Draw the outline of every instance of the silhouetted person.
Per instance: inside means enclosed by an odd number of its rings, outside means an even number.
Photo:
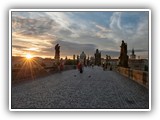
[[[106,70],[106,64],[103,62],[102,66],[104,71]]]
[[[83,73],[83,65],[80,61],[77,66],[80,73]]]
[[[62,70],[63,72],[64,67],[62,63],[61,62],[59,67],[61,68],[59,68],[61,72]]]
[[[94,68],[94,64],[92,62],[92,70]]]

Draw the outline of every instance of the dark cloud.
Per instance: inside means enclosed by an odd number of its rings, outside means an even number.
[[[62,37],[62,36],[66,38],[70,37],[70,36],[72,33],[72,31],[67,29],[63,29],[59,30],[59,31],[58,35]]]
[[[37,19],[22,18],[20,17],[13,17],[12,20],[12,28],[14,32],[16,32],[26,35],[39,35],[51,33],[53,34],[59,26],[60,25],[53,20],[49,18]]]
[[[41,50],[44,51],[45,51],[53,55],[55,51],[55,48],[54,48],[57,43],[61,46],[60,47],[61,56],[71,56],[75,55],[73,54],[78,55],[83,51],[88,55],[93,55],[95,51],[96,47],[96,45],[92,44],[83,44],[75,43],[66,41],[58,40],[60,41],[56,41],[52,42],[53,46],[49,48],[45,48]]]
[[[120,55],[120,51],[107,50],[106,51],[104,50],[100,50],[102,57],[104,57],[105,59],[106,55],[108,55],[112,57],[116,57]]]

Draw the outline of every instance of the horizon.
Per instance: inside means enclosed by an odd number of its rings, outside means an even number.
[[[31,58],[34,58],[32,59],[36,58],[49,59],[55,60],[55,58],[53,57],[43,57],[35,56]],[[134,60],[142,60],[143,59],[148,60],[148,58],[137,58]],[[17,57],[26,58],[26,56],[11,56],[13,57]],[[73,60],[73,57],[67,57],[67,59]],[[116,59],[118,60],[120,58],[115,58],[111,57],[111,60]],[[105,57],[101,57],[101,59],[107,59]],[[62,58],[63,60],[66,58]],[[78,58],[74,59],[77,60],[77,59]],[[91,55],[90,57],[92,57]],[[130,58],[129,59],[130,61]],[[61,58],[60,58],[60,59],[61,59]]]

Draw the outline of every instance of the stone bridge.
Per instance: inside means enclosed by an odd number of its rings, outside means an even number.
[[[149,89],[148,89],[127,77],[123,76],[119,72],[111,71],[107,70],[105,71],[100,67],[95,66],[94,68],[90,67],[84,67],[84,71],[81,75],[76,68],[74,69],[57,73],[44,77],[18,84],[13,84],[11,87],[11,108],[14,109],[72,109],[149,109]]]

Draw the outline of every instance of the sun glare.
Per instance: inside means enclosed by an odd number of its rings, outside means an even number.
[[[27,59],[31,59],[32,57],[32,55],[31,54],[27,54],[26,57]]]

